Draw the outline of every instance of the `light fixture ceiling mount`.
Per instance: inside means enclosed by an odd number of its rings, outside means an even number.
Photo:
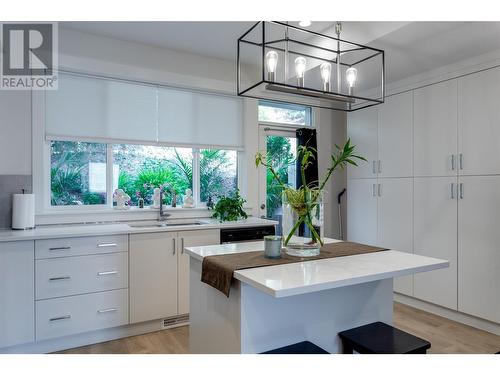
[[[383,103],[385,96],[385,68],[384,51],[375,48],[341,39],[342,25],[339,21],[334,26],[334,36],[308,30],[293,26],[288,23],[276,21],[259,21],[237,40],[237,91],[239,96],[301,104],[322,108],[346,111],[352,111]]]

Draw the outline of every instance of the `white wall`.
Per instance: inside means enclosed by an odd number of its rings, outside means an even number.
[[[325,173],[327,168],[331,165],[330,160],[330,155],[336,151],[335,144],[342,146],[346,139],[346,113],[344,112],[321,109],[316,112],[316,116],[318,137],[318,149],[319,153],[318,158],[320,179]],[[339,239],[339,228],[338,211],[337,196],[346,186],[346,171],[340,169],[334,172],[325,190],[324,203],[325,236]],[[344,197],[342,211],[343,222],[345,226],[346,211],[345,210],[345,195]]]
[[[175,86],[223,92],[235,94],[236,90],[236,62],[212,58],[132,42],[61,28],[59,28],[59,62],[60,68],[100,74],[110,76],[147,81]]]
[[[0,91],[0,175],[30,175],[32,171],[31,164],[31,147],[31,91]]]

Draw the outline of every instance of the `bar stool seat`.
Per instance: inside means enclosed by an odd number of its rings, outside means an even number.
[[[262,354],[329,354],[328,352],[316,345],[308,341],[301,342],[286,346],[281,348],[275,349],[261,353]]]
[[[362,326],[338,333],[342,341],[344,354],[351,354],[355,351],[361,354],[426,354],[426,351],[431,347],[431,343],[427,341],[386,324],[381,322],[377,322]]]

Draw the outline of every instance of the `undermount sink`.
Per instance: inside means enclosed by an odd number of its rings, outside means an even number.
[[[196,225],[200,225],[204,224],[204,223],[200,221],[170,222],[166,221],[168,222],[143,222],[127,223],[128,226],[134,228],[159,228],[163,227],[182,226]]]

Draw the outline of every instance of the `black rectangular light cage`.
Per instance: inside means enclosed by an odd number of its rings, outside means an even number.
[[[385,96],[385,70],[384,51],[331,36],[297,27],[284,22],[272,21],[259,21],[237,40],[237,92],[239,96],[283,102],[349,112],[383,103]]]

